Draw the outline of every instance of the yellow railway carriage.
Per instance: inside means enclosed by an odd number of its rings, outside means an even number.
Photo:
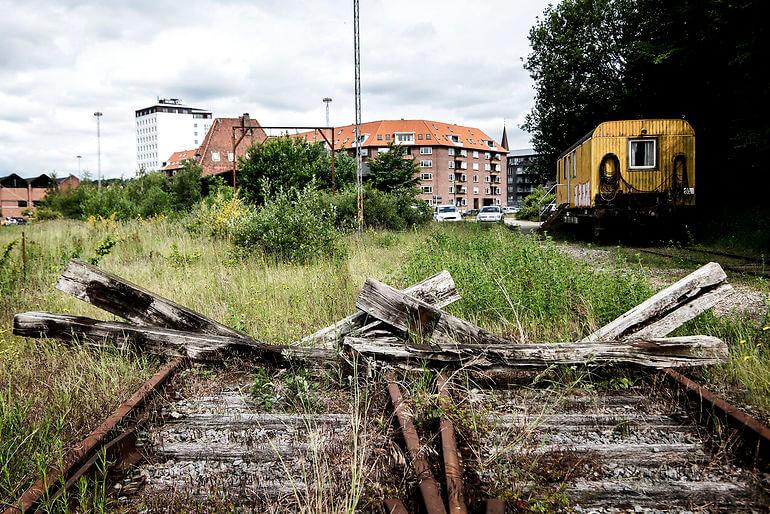
[[[613,220],[631,220],[641,223],[674,217],[695,205],[695,135],[692,126],[684,119],[638,119],[603,122],[560,155],[557,161],[556,203],[564,214],[564,222],[571,223],[592,222],[598,232]]]

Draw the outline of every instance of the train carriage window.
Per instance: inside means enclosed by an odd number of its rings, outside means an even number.
[[[576,152],[573,152],[571,160],[572,162],[572,177],[575,178],[576,178]]]
[[[646,139],[642,140],[629,140],[629,169],[653,169],[656,165],[656,140],[652,139]]]

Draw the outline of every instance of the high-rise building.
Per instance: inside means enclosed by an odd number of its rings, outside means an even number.
[[[200,145],[212,123],[212,113],[207,110],[195,108],[183,105],[180,99],[159,99],[155,105],[141,109],[135,111],[136,125],[137,169],[149,171],[160,169],[163,162],[175,151],[181,148],[196,148]]]
[[[539,176],[536,172],[533,167],[539,155],[532,149],[519,149],[517,150],[511,150],[507,155],[507,205],[519,207],[522,205],[524,200],[532,191],[536,187],[543,184]]]
[[[503,180],[506,150],[478,128],[427,120],[385,120],[361,123],[360,143],[365,161],[387,151],[391,142],[405,147],[405,158],[414,160],[418,166],[417,178],[422,198],[432,205],[452,204],[464,211],[490,205],[504,205]],[[336,150],[355,151],[354,125],[334,127],[334,144]],[[324,141],[317,130],[297,135],[311,141]]]

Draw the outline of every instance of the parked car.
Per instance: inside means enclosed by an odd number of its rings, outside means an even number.
[[[461,221],[462,217],[458,210],[456,206],[449,204],[451,205],[440,205],[435,207],[434,214],[434,220],[438,222],[453,221]]]
[[[4,221],[5,226],[6,225],[15,225],[26,224],[27,222],[26,218],[18,216],[8,216]]]
[[[481,208],[481,209],[476,217],[476,222],[501,222],[503,218],[503,214],[501,206],[486,206]]]
[[[503,207],[503,214],[514,214],[518,212],[520,208],[512,206],[506,206],[508,207]]]
[[[475,218],[479,211],[478,209],[469,209],[462,213],[462,217],[464,218],[468,218],[472,217]]]

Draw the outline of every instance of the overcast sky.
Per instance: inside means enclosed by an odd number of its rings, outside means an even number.
[[[235,116],[247,111],[265,125],[324,124],[323,96],[333,97],[331,120],[334,125],[353,123],[352,0],[300,1],[283,0],[181,1],[156,0],[96,1],[0,0],[0,176],[14,171],[26,177],[54,170],[59,177],[77,171],[76,155],[83,155],[82,168],[96,170],[96,130],[93,111],[102,111],[102,169],[105,177],[132,176],[136,168],[134,110],[154,104],[157,96],[181,98],[186,105],[213,110],[214,116]],[[439,1],[361,0],[362,100],[363,121],[393,118],[424,118],[479,127],[499,141],[505,118],[512,148],[529,146],[529,136],[517,128],[533,101],[532,84],[520,60],[528,54],[527,31],[548,1]]]

